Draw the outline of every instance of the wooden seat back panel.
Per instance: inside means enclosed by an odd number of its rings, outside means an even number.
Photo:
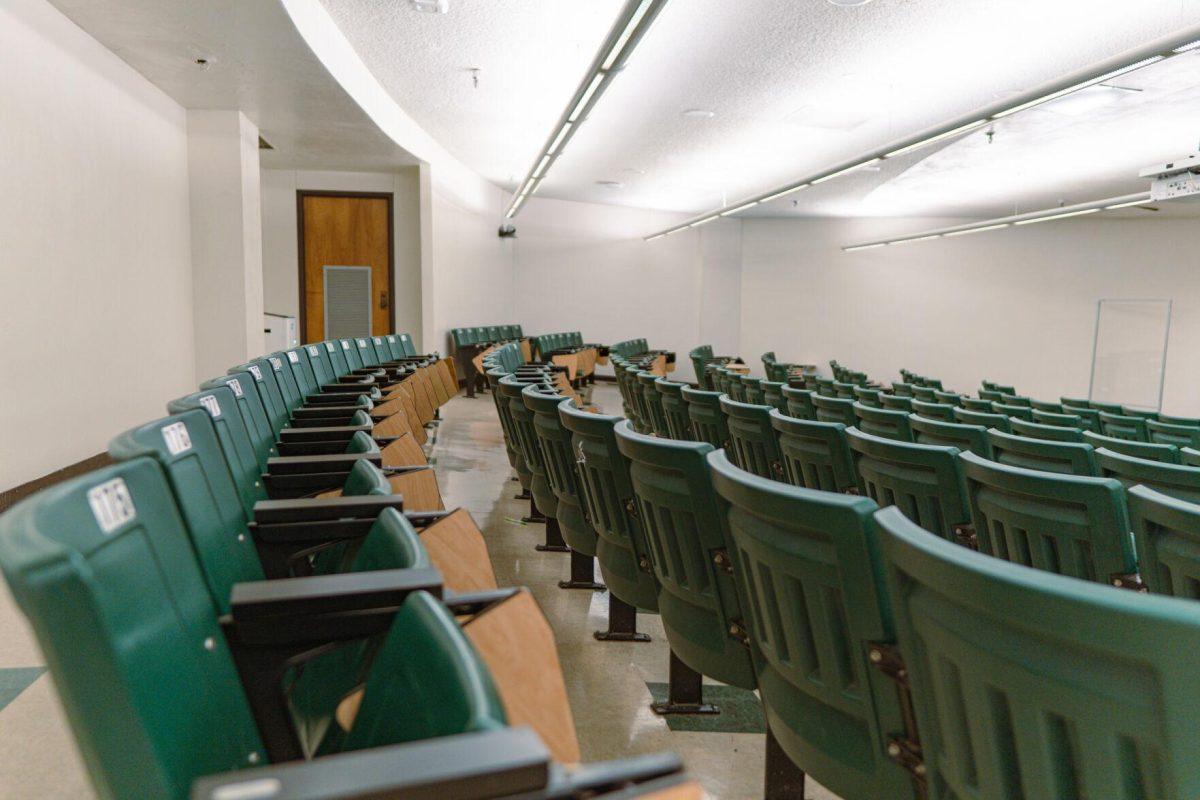
[[[456,593],[465,593],[492,590],[498,588],[484,537],[468,511],[460,508],[420,532],[420,538],[433,564],[442,574],[445,587]]]

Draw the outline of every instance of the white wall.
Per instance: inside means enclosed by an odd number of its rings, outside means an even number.
[[[770,348],[783,360],[818,363],[827,371],[830,357],[882,380],[896,379],[899,367],[942,378],[948,388],[974,392],[983,377],[1015,385],[1018,391],[1042,399],[1087,395],[1098,298],[1172,298],[1174,302],[1163,409],[1175,414],[1200,415],[1200,275],[1196,271],[1195,234],[1200,221],[1184,219],[1127,219],[1110,216],[1050,223],[846,254],[839,247],[883,233],[931,229],[941,220],[745,220],[742,232],[742,355],[754,359]]]
[[[186,118],[182,108],[42,0],[6,0],[0,7],[0,143],[6,192],[0,193],[0,365],[6,389],[0,405],[0,489],[11,487],[103,451],[109,439],[121,430],[165,413],[165,402],[195,386],[193,345]]]
[[[264,311],[299,317],[297,190],[371,192],[391,192],[393,196],[394,269],[393,304],[394,330],[420,337],[422,328],[419,184],[418,167],[405,167],[393,172],[379,173],[282,170],[261,170]]]

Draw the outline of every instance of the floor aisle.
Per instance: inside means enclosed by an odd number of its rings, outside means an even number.
[[[558,589],[556,583],[567,575],[568,557],[564,554],[536,552],[534,545],[544,537],[544,526],[521,524],[529,503],[513,499],[519,488],[513,480],[491,394],[472,399],[454,398],[442,410],[442,420],[431,453],[447,507],[465,506],[483,528],[500,585],[527,585],[542,606],[555,632],[585,761],[591,761],[665,750],[678,752],[713,797],[734,800],[761,797],[763,736],[756,733],[732,733],[727,728],[754,727],[758,712],[749,693],[742,693],[728,705],[731,713],[700,721],[722,727],[725,732],[674,731],[650,710],[650,684],[666,682],[668,648],[656,615],[639,615],[639,627],[654,639],[648,644],[603,643],[593,640],[591,631],[605,627],[607,596],[599,592]],[[37,647],[6,588],[0,590],[0,800],[71,800],[94,797]],[[597,385],[593,398],[604,410],[620,412],[620,400],[614,385]],[[809,791],[813,800],[837,800],[816,785]],[[695,725],[676,717],[676,725]]]

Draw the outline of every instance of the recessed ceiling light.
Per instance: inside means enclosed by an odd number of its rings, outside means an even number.
[[[694,108],[690,109],[686,109],[681,114],[686,117],[699,118],[712,118],[716,115],[714,111],[703,109]]]
[[[606,180],[599,180],[595,182],[595,184],[604,188],[614,190],[624,188],[624,184],[618,181]]]

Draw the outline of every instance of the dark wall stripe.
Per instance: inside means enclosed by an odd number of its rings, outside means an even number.
[[[15,487],[0,492],[0,512],[4,511],[20,500],[41,490],[58,483],[112,463],[111,457],[106,453],[100,453],[59,470]]]

